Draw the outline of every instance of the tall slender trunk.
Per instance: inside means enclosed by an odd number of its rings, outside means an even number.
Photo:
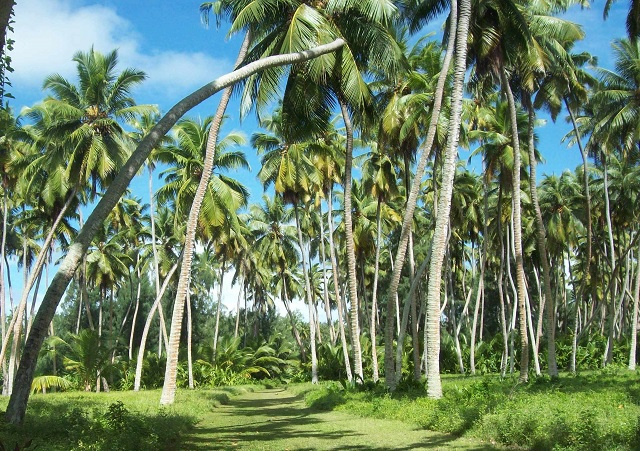
[[[320,210],[320,239],[321,261],[323,280],[323,300],[327,324],[329,328],[330,340],[333,346],[336,342],[336,336],[331,313],[331,308],[329,300],[329,293],[328,280],[326,266],[325,237],[324,226],[324,222],[322,219],[322,213]]]
[[[585,274],[589,275],[589,270],[592,257],[592,213],[590,192],[588,170],[588,153],[583,147],[578,128],[573,111],[571,108],[567,97],[565,95],[564,100],[567,109],[569,113],[577,143],[580,151],[583,163],[583,181],[585,192],[585,196],[587,211],[587,257],[585,270]],[[583,287],[588,278],[589,277],[583,277]]]
[[[192,355],[192,328],[193,323],[190,292],[188,290],[186,301],[187,323],[187,348],[188,370],[188,386],[190,389],[194,389],[193,362]]]
[[[334,42],[301,52],[267,57],[246,65],[217,79],[188,95],[171,108],[140,143],[116,176],[70,247],[46,293],[34,321],[33,330],[24,348],[14,388],[14,392],[9,401],[5,415],[6,421],[13,424],[19,424],[23,422],[26,410],[37,357],[56,309],[68,285],[88,248],[93,237],[98,231],[111,210],[113,209],[133,178],[158,142],[185,113],[220,90],[266,68],[302,62],[336,50],[345,44],[344,40],[337,38]]]
[[[340,338],[342,346],[346,375],[349,382],[352,382],[353,377],[351,369],[347,342],[344,325],[344,319],[342,299],[340,291],[340,287],[337,261],[333,236],[333,228],[334,224],[333,219],[333,204],[332,200],[333,194],[330,189],[327,197],[328,205],[328,214],[327,218],[328,222],[328,227],[330,254],[335,297],[337,305],[339,329]]]
[[[218,135],[223,118],[232,93],[233,87],[228,87],[223,92],[217,109],[211,124],[207,141],[202,172],[190,210],[186,230],[183,262],[180,273],[171,324],[171,328],[164,381],[160,405],[173,404],[175,396],[179,346],[183,314],[186,297],[190,286],[192,259],[195,245],[196,228],[202,204],[214,166]],[[246,56],[251,38],[251,33],[247,31],[235,63],[235,67],[239,66]]]
[[[470,347],[470,366],[471,374],[475,374],[475,350],[478,313],[482,296],[484,292],[484,277],[487,260],[487,248],[489,239],[488,234],[488,191],[487,183],[483,183],[483,240],[480,259],[481,263],[475,304],[474,309]],[[504,326],[504,303],[500,292],[501,308],[500,306],[502,323]],[[501,373],[503,368],[501,364]],[[504,329],[503,333],[507,332]],[[498,222],[500,222],[499,215]]]
[[[439,367],[440,347],[440,306],[442,267],[447,246],[452,193],[457,161],[457,150],[460,128],[464,79],[466,70],[467,40],[471,11],[471,0],[461,0],[459,19],[456,36],[456,55],[450,118],[449,122],[447,146],[444,155],[442,182],[438,203],[438,213],[435,226],[432,249],[432,256],[429,269],[429,277],[426,307],[428,333],[427,352],[427,393],[430,398],[442,398],[442,390]]]
[[[180,258],[173,264],[164,280],[159,293],[154,302],[147,317],[143,330],[140,345],[138,350],[136,370],[134,382],[134,391],[138,391],[140,388],[144,355],[148,333],[156,310],[158,307],[172,277],[178,267],[180,262]]]
[[[537,189],[536,172],[537,162],[535,154],[534,132],[535,112],[532,106],[529,108],[528,129],[529,153],[530,175],[530,191],[532,203],[535,211],[536,229],[536,235],[542,269],[542,279],[547,312],[546,319],[547,356],[548,372],[549,376],[554,377],[558,376],[555,345],[555,328],[556,324],[555,315],[555,304],[551,289],[551,281],[549,259],[546,243],[546,232],[539,203]]]
[[[240,281],[241,289],[238,290],[238,296],[236,310],[235,326],[234,333],[234,338],[238,338],[239,322],[240,313],[241,297],[244,290],[245,292],[245,298],[246,296],[246,286],[241,277]]]
[[[408,194],[398,248],[396,254],[395,262],[387,299],[387,318],[385,328],[385,383],[391,390],[395,390],[396,384],[396,371],[394,367],[393,350],[393,342],[395,333],[393,320],[396,313],[396,306],[394,302],[397,296],[398,287],[407,249],[409,233],[412,227],[414,213],[424,173],[433,145],[436,134],[446,82],[450,64],[453,57],[456,38],[456,31],[458,27],[458,0],[450,0],[449,37],[446,51],[436,86],[427,136],[421,147],[411,189]],[[465,4],[467,0],[462,0]]]
[[[529,355],[529,346],[527,334],[527,325],[525,301],[525,284],[524,267],[522,245],[522,227],[521,212],[520,179],[521,159],[519,139],[517,124],[517,115],[516,106],[513,94],[507,78],[506,70],[504,64],[500,69],[500,74],[502,86],[506,93],[509,107],[511,128],[511,137],[514,157],[512,181],[513,201],[514,241],[516,269],[516,275],[520,328],[521,350],[522,350],[520,362],[520,380],[525,383],[528,379]]]
[[[377,201],[376,214],[376,245],[375,252],[374,275],[373,287],[372,291],[370,333],[371,337],[372,355],[373,382],[377,382],[379,379],[379,374],[376,345],[376,332],[377,302],[377,298],[379,271],[380,253],[382,241],[382,229],[381,208],[382,198],[379,194]]]
[[[617,291],[615,287],[617,285],[615,277],[616,268],[615,257],[615,251],[609,194],[608,176],[607,157],[603,155],[602,159],[603,163],[604,192],[605,206],[605,212],[607,227],[609,245],[610,271],[611,276],[610,287],[612,293],[609,306],[609,328],[607,344],[604,360],[604,365],[611,364],[613,357],[613,348],[615,309],[615,298]]]
[[[339,98],[342,115],[346,131],[345,167],[344,174],[344,217],[348,274],[349,297],[351,304],[351,335],[354,358],[354,369],[357,383],[362,383],[364,379],[360,338],[359,315],[359,306],[357,292],[356,260],[354,239],[353,235],[352,202],[351,192],[352,188],[353,132],[350,115],[347,106],[343,100]]]
[[[291,324],[293,334],[296,342],[300,350],[301,356],[301,360],[304,361],[306,360],[306,355],[305,348],[303,344],[292,313],[289,303],[288,295],[286,287],[285,273],[283,271],[281,275],[283,284],[282,291],[282,297],[283,303]]]
[[[226,260],[226,259],[223,255],[223,260],[221,265],[220,274],[220,283],[219,287],[218,300],[216,312],[216,317],[214,334],[213,349],[213,361],[216,362],[217,351],[217,347],[219,331],[219,325],[220,315],[222,307],[222,300],[223,288]]]
[[[76,191],[74,188],[69,195],[59,213],[55,219],[42,245],[41,250],[35,263],[25,282],[20,302],[17,311],[13,316],[12,320],[7,329],[7,332],[2,342],[2,347],[0,351],[0,363],[4,360],[9,338],[10,338],[12,330],[15,335],[14,340],[19,342],[20,338],[21,328],[20,322],[24,316],[29,294],[41,272],[57,229],[68,208],[75,197]],[[27,265],[22,265],[26,275],[27,269]]]
[[[447,47],[436,87],[427,136],[421,147],[415,174],[409,191],[400,234],[400,239],[396,253],[395,264],[389,287],[389,294],[387,298],[387,319],[384,338],[385,344],[385,383],[391,390],[395,390],[396,384],[396,372],[393,359],[393,339],[395,334],[393,320],[396,310],[394,302],[398,293],[398,288],[408,244],[409,234],[413,221],[413,214],[415,210],[421,184],[436,134],[438,121],[444,95],[445,85],[454,51],[458,18],[458,0],[451,0],[451,12],[449,16],[449,39],[447,43]]]
[[[636,360],[637,338],[638,314],[640,295],[640,245],[639,243],[636,267],[636,273],[633,300],[633,308],[631,330],[631,336],[629,360],[628,368],[633,371],[636,369]]]
[[[312,372],[312,383],[314,384],[318,383],[318,364],[316,348],[316,325],[315,310],[310,281],[309,274],[307,270],[307,252],[305,252],[305,248],[303,240],[300,220],[298,203],[294,203],[294,209],[298,241],[300,249],[302,262],[302,268],[304,275],[305,287],[305,291],[309,312],[310,343]]]
[[[133,361],[133,343],[134,339],[138,313],[141,295],[141,277],[142,277],[140,269],[138,265],[139,261],[139,256],[137,256],[138,262],[136,263],[137,287],[135,305],[130,335],[129,344],[129,348],[128,353],[129,361]]]
[[[0,248],[0,326],[2,343],[4,342],[6,334],[8,335],[6,320],[5,282],[4,272],[6,257],[6,241],[8,218],[8,205],[7,192],[5,187],[2,194],[3,209],[2,234]],[[0,362],[3,372],[3,380],[6,380],[8,376],[5,372],[6,367],[4,358]],[[9,271],[8,264],[7,266],[7,271]]]

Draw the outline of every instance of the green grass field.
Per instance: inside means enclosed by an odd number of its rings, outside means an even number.
[[[538,378],[527,384],[518,384],[515,379],[501,379],[495,376],[473,377],[448,376],[444,378],[444,397],[440,400],[427,399],[420,385],[405,386],[401,393],[390,395],[379,386],[349,387],[332,381],[318,385],[302,384],[267,389],[261,386],[230,387],[213,390],[179,390],[175,405],[159,409],[160,391],[95,393],[57,393],[32,396],[25,424],[20,427],[0,423],[0,442],[7,448],[29,444],[28,449],[66,450],[75,449],[107,450],[188,449],[306,450],[323,449],[458,449],[479,450],[500,447],[519,449],[632,450],[640,446],[640,375],[618,367],[576,376],[564,375],[556,380]],[[0,409],[6,408],[7,398],[0,399]]]

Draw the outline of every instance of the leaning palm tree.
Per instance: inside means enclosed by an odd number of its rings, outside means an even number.
[[[80,192],[88,188],[91,194],[95,195],[99,186],[107,186],[127,159],[131,149],[131,142],[119,123],[155,108],[147,105],[136,105],[129,91],[147,77],[143,72],[128,68],[117,74],[116,69],[118,59],[116,50],[104,55],[92,49],[88,52],[77,52],[73,59],[77,64],[78,81],[77,85],[57,74],[46,77],[43,87],[51,93],[44,101],[24,113],[34,121],[32,133],[36,150],[29,158],[19,163],[30,181],[26,190],[37,189],[39,183],[48,182],[39,186],[55,187],[59,206],[50,230],[43,243],[42,249],[24,288],[16,317],[22,317],[28,295],[44,266],[45,258],[60,222],[73,203],[77,203]],[[0,354],[0,362],[4,356],[6,336]],[[44,195],[49,190],[41,190]]]
[[[57,307],[80,262],[100,224],[108,215],[152,150],[176,122],[189,110],[217,92],[265,68],[301,62],[332,52],[344,46],[344,41],[339,38],[330,43],[315,47],[295,54],[275,55],[247,65],[215,80],[179,101],[168,112],[139,144],[113,181],[74,241],[69,247],[69,251],[63,260],[44,297],[34,323],[32,332],[27,340],[16,377],[15,389],[7,409],[6,418],[10,423],[21,423],[24,419],[36,362],[37,356]],[[173,365],[177,366],[177,348],[172,360]],[[174,343],[180,338],[175,336]]]

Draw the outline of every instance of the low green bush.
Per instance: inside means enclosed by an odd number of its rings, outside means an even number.
[[[520,448],[546,450],[625,450],[640,449],[640,375],[615,365],[602,370],[577,376],[567,375],[557,379],[545,377],[532,378],[528,384],[521,384],[514,378],[501,379],[495,375],[481,378],[456,376],[443,378],[443,397],[438,400],[428,399],[424,389],[407,383],[408,389],[391,394],[387,393],[379,386],[367,389],[333,383],[327,384],[306,395],[307,404],[313,408],[325,410],[341,410],[365,417],[394,419],[412,423],[427,429],[459,435],[469,435],[486,441]]]

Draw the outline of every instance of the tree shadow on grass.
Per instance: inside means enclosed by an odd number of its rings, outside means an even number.
[[[389,445],[382,446],[369,443],[371,438],[364,432],[348,428],[348,421],[342,424],[334,419],[326,420],[317,409],[305,406],[300,402],[305,395],[290,396],[285,390],[256,393],[256,397],[237,398],[233,400],[230,406],[221,407],[217,413],[220,426],[212,426],[208,423],[195,428],[182,442],[181,449],[198,450],[242,449],[279,449],[314,450],[318,449],[333,450],[385,450],[390,449]],[[444,433],[432,436],[419,438],[409,444],[405,441],[392,449],[400,450],[431,449],[446,446],[455,438]],[[495,449],[489,446],[482,446],[468,449],[481,450]]]

